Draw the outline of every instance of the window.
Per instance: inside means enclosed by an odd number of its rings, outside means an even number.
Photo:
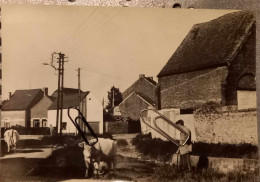
[[[47,127],[47,120],[46,119],[42,119],[42,127]]]
[[[38,119],[34,119],[33,122],[33,127],[40,127],[40,120]]]
[[[10,122],[5,122],[4,125],[5,128],[10,128]]]
[[[67,122],[62,122],[62,130],[66,130],[67,128]]]

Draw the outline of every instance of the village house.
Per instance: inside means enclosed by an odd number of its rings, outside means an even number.
[[[235,109],[243,109],[256,108],[256,85],[255,81],[256,73],[256,23],[254,14],[248,11],[240,11],[228,14],[208,22],[194,25],[183,41],[162,69],[158,75],[158,83],[160,90],[159,96],[161,101],[159,105],[159,109],[179,108],[183,111],[187,110],[192,110],[200,107],[206,103],[212,102]]]
[[[145,75],[140,73],[139,78],[136,82],[135,82],[127,89],[122,93],[123,99],[123,100],[118,106],[120,111],[123,116],[131,118],[133,120],[139,120],[141,110],[146,109],[149,107],[147,106],[152,106],[156,107],[157,105],[157,84],[153,79],[152,77],[145,77]]]
[[[103,132],[103,110],[102,103],[97,100],[89,91],[85,92],[81,91],[81,97],[80,104],[81,112],[88,122],[96,134],[102,134]],[[66,92],[64,93],[63,100],[63,110],[62,133],[74,134],[78,133],[74,125],[68,116],[68,108],[72,106],[73,107],[78,107],[79,103],[78,98],[79,98],[78,93],[74,93],[79,90],[77,89],[71,89],[67,88],[64,90],[70,90],[71,92],[70,93]],[[54,127],[56,127],[57,105],[57,97],[48,109],[48,122],[49,126],[50,124]],[[78,114],[77,110],[73,109],[70,110],[71,117],[75,119],[78,115]],[[60,127],[58,124],[58,131],[60,131]],[[87,133],[89,131],[85,129],[84,129]],[[51,94],[55,96],[55,91],[54,94]]]
[[[30,126],[33,127],[49,127],[48,124],[47,120],[48,116],[47,117],[48,111],[48,109],[55,99],[54,97],[48,95],[48,88],[45,88],[43,89],[44,93],[44,97],[36,104],[31,108],[31,122]]]
[[[10,92],[9,101],[5,102],[1,109],[1,126],[7,128],[13,126],[17,126],[30,127],[31,115],[31,111],[32,107],[42,99],[44,95],[44,91],[41,89],[31,89],[29,90],[16,90],[12,96]]]

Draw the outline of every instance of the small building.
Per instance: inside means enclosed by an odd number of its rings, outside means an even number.
[[[213,102],[228,107],[241,109],[256,108],[256,85],[255,81],[256,71],[256,22],[254,14],[248,11],[237,11],[239,12],[230,13],[208,22],[194,25],[183,41],[162,69],[158,75],[158,84],[160,88],[160,92],[159,96],[161,101],[160,103],[161,109],[174,108],[178,108],[185,110],[196,109],[206,103]]]
[[[102,103],[97,100],[89,91],[85,92],[81,92],[81,98],[80,102],[81,106],[81,112],[88,122],[94,131],[94,132],[98,134],[102,134],[103,132],[103,110]],[[79,104],[78,97],[79,99],[78,94],[73,93],[75,94],[68,94],[63,96],[63,106],[62,113],[63,111],[62,117],[63,115],[62,126],[62,132],[64,133],[71,134],[75,134],[78,132],[77,131],[74,125],[68,116],[68,109],[70,106],[78,108]],[[57,105],[57,97],[48,109],[48,122],[50,126],[50,124],[54,127],[56,127]],[[71,109],[70,112],[71,117],[74,119],[78,116],[78,111],[74,109]],[[60,131],[60,125],[58,125],[58,131]],[[85,129],[83,129],[87,132],[89,131]]]
[[[9,127],[18,125],[19,126],[30,127],[31,115],[31,111],[32,107],[36,104],[42,99],[44,95],[44,91],[41,89],[31,89],[29,90],[16,90],[12,96],[10,92],[10,95],[9,100],[2,106],[1,111],[1,126],[4,127]]]
[[[36,104],[31,108],[31,122],[30,126],[33,127],[49,127],[47,120],[48,116],[48,109],[55,99],[54,97],[48,95],[48,88],[44,88],[44,97]]]
[[[157,84],[153,79],[152,77],[145,77],[145,75],[140,73],[139,78],[136,82],[135,82],[127,89],[122,93],[123,99],[123,100],[118,106],[120,110],[122,116],[128,117],[132,119],[133,120],[139,120],[141,110],[146,109],[149,107],[147,106],[152,106],[156,107],[157,105]]]

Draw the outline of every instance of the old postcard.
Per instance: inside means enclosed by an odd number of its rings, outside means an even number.
[[[97,180],[126,181],[213,181],[243,180],[252,181],[258,179],[258,150],[256,90],[256,17],[254,12],[246,10],[224,10],[165,8],[139,8],[71,6],[18,5],[4,4],[1,6],[2,64],[2,77],[0,181],[93,181]]]

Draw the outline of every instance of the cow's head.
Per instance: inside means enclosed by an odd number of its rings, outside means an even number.
[[[84,142],[82,142],[78,144],[78,146],[84,148],[84,156],[86,157],[90,157],[91,155],[91,146],[88,145]]]

